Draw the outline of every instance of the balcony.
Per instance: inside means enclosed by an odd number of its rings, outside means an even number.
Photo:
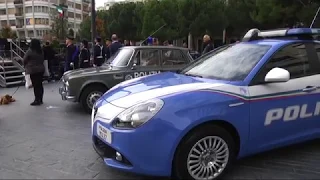
[[[23,5],[23,0],[14,0],[14,5]]]
[[[16,27],[18,29],[23,29],[25,27],[23,25],[19,24],[17,24]]]
[[[24,16],[25,15],[21,12],[16,12],[15,14],[16,18],[23,18]]]
[[[91,3],[91,0],[82,0],[83,3],[89,3],[87,4]]]

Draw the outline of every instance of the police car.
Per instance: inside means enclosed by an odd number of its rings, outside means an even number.
[[[313,139],[319,138],[320,126],[320,43],[316,40],[320,34],[320,29],[297,28],[293,29],[262,31],[255,29],[248,31],[241,42],[220,48],[203,57],[178,73],[168,72],[139,78],[121,83],[108,91],[96,103],[92,113],[92,136],[94,147],[103,159],[106,165],[126,171],[153,176],[173,176],[179,179],[216,179],[222,176],[235,160],[247,156],[280,147]]]
[[[148,75],[168,71],[176,71],[184,67],[194,61],[190,55],[188,49],[174,46],[127,46],[120,49],[118,52],[99,68],[90,68],[74,70],[66,72],[65,73],[62,78],[63,86],[58,89],[61,96],[62,100],[67,100],[73,102],[79,102],[86,112],[90,113],[92,110],[93,104],[108,90],[119,83],[123,81]]]

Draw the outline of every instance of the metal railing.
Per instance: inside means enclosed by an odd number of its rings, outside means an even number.
[[[4,58],[0,56],[0,59],[2,63],[1,62],[0,69],[3,71],[0,71],[4,73],[0,74],[0,86],[2,87],[6,86],[6,75],[4,65]]]
[[[17,66],[20,70],[24,71],[24,69],[22,65],[18,62],[16,58],[13,57],[17,57],[20,61],[23,61],[23,56],[25,55],[25,51],[15,43],[11,40],[9,40],[10,44],[11,55],[11,59],[15,66]]]

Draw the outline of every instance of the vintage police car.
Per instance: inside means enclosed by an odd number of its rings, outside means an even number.
[[[165,71],[177,71],[193,61],[187,49],[185,48],[166,46],[127,46],[119,50],[118,53],[111,58],[108,63],[99,68],[92,68],[75,70],[66,72],[62,78],[63,86],[59,90],[63,100],[67,100],[75,102],[80,102],[85,110],[90,113],[93,105],[97,99],[98,99],[109,89],[115,85],[126,80],[152,74],[156,74]]]
[[[102,157],[106,165],[130,172],[159,176],[174,176],[180,179],[217,179],[228,169],[235,159],[280,147],[313,139],[319,138],[320,130],[320,43],[314,40],[320,33],[320,29],[298,28],[294,29],[267,31],[250,30],[241,42],[220,48],[203,57],[178,73],[169,72],[138,78],[121,83],[111,89],[97,101],[92,112],[92,136],[94,147]]]

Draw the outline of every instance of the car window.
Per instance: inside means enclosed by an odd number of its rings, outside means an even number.
[[[316,42],[318,43],[314,43],[314,47],[316,51],[318,58],[319,61],[320,59],[320,42]]]
[[[143,66],[141,67],[148,66],[159,66],[160,60],[160,54],[159,50],[147,49],[145,50],[139,50],[136,54],[134,58],[134,64],[136,64],[136,66]]]
[[[107,63],[111,62],[111,65],[114,66],[118,66],[120,67],[127,66],[132,55],[134,51],[133,49],[128,48],[124,48],[119,50],[107,61]]]
[[[184,56],[181,50],[168,49],[166,50],[162,50],[162,57],[163,59],[162,64],[165,65],[173,66],[178,65],[183,65],[188,64],[188,61]]]
[[[266,53],[267,53],[271,46],[267,45],[250,44],[242,43],[237,43],[239,44],[234,44],[223,47],[212,53],[211,52],[201,57],[194,63],[182,70],[181,73],[188,75],[200,76],[205,78],[209,78],[222,80],[237,81],[241,81],[245,79],[254,67]]]
[[[292,79],[299,78],[316,74],[316,72],[312,70],[310,65],[306,48],[306,45],[302,43],[296,43],[285,47],[275,53],[259,73],[253,82],[252,85],[262,83],[264,82],[265,75],[273,68],[277,67],[285,69],[289,71],[290,75],[290,79]]]

